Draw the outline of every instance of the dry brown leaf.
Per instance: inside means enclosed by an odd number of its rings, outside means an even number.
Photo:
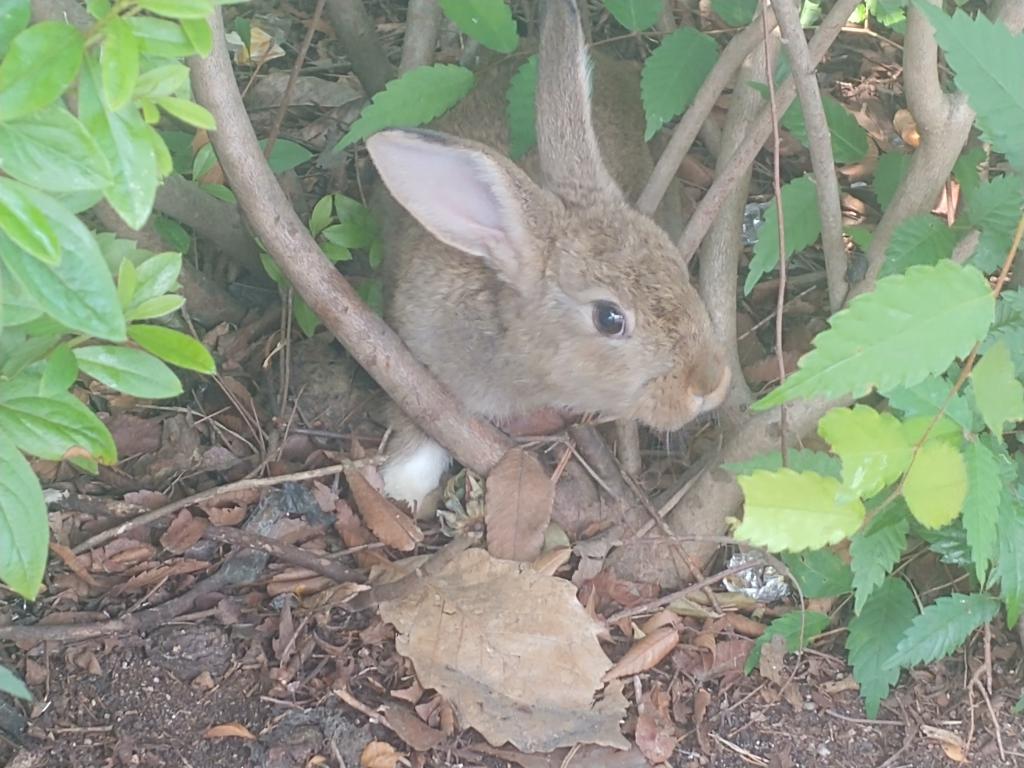
[[[58,556],[68,569],[72,571],[75,575],[91,587],[100,587],[99,582],[89,573],[85,564],[88,558],[76,556],[70,548],[57,542],[51,542],[49,546],[52,552]]]
[[[537,573],[528,564],[496,559],[479,548],[461,551],[440,572],[424,577],[416,587],[397,599],[380,604],[380,615],[398,629],[397,651],[412,660],[421,685],[437,690],[456,710],[462,727],[473,727],[491,744],[500,745],[509,742],[526,752],[547,751],[580,743],[596,743],[626,749],[629,745],[618,729],[627,704],[619,685],[609,685],[597,705],[592,703],[610,663],[598,643],[599,625],[588,616],[576,597],[576,589],[567,581]]]
[[[780,635],[776,635],[761,646],[761,654],[758,668],[761,675],[781,687],[784,681],[784,658],[786,654],[786,639]]]
[[[399,705],[394,705],[383,708],[387,723],[398,737],[413,751],[424,752],[438,747],[444,740],[445,736],[441,731],[429,726],[410,708]]]
[[[638,747],[650,763],[655,764],[666,762],[672,755],[679,739],[669,710],[670,700],[668,694],[661,687],[654,687],[643,696],[638,707],[638,715],[635,733],[636,743]]]
[[[363,520],[367,526],[380,541],[393,549],[405,552],[414,550],[423,539],[423,533],[412,519],[374,488],[359,471],[347,469],[345,475],[353,498]]]
[[[893,120],[894,126],[906,145],[916,149],[919,145],[921,139],[916,122],[911,112],[906,109],[900,109],[895,114]]]
[[[940,746],[948,757],[958,763],[967,763],[966,746],[963,740],[958,734],[943,728],[922,724],[921,731],[926,737],[939,742]]]
[[[235,737],[253,741],[256,741],[256,736],[243,725],[236,722],[212,726],[204,732],[204,739]]]
[[[641,632],[645,635],[649,635],[660,628],[667,626],[673,626],[677,625],[679,621],[675,614],[667,608],[663,608],[648,618],[640,627]]]
[[[533,561],[532,566],[537,572],[546,575],[552,576],[564,565],[569,562],[572,554],[572,549],[568,547],[560,547],[543,553]]]
[[[485,516],[488,550],[494,557],[522,562],[531,561],[539,555],[543,547],[544,533],[550,521],[554,497],[554,488],[551,480],[535,456],[519,448],[511,448],[487,476],[485,498]]]
[[[374,741],[367,744],[360,756],[360,768],[394,768],[398,765],[409,765],[408,761],[395,750],[393,746],[385,742]]]
[[[201,540],[208,526],[208,521],[201,518],[194,518],[187,509],[182,509],[174,518],[165,532],[160,538],[160,543],[170,552],[174,554],[182,554]]]
[[[615,679],[640,673],[656,666],[678,645],[680,638],[679,632],[673,627],[663,627],[648,635],[633,645],[627,652],[612,668],[607,671],[602,679],[606,682]]]

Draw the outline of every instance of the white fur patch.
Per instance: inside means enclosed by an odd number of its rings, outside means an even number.
[[[401,453],[390,458],[381,469],[386,494],[393,499],[405,501],[412,505],[419,505],[426,496],[438,486],[441,476],[450,464],[451,458],[447,451],[437,443],[431,440],[425,440],[410,451]]]

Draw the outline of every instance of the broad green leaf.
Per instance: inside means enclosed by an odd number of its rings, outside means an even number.
[[[828,127],[830,132],[834,159],[837,164],[846,164],[858,162],[866,155],[868,148],[867,133],[858,123],[851,113],[838,101],[827,94],[822,94],[822,102]],[[782,125],[805,147],[809,145],[805,119],[800,102],[796,100],[783,116]]]
[[[275,142],[268,160],[268,164],[275,173],[282,173],[298,166],[312,158],[312,154],[309,150],[294,142],[282,139]],[[260,147],[265,150],[265,140],[260,140]]]
[[[65,232],[64,251],[59,266],[48,266],[31,257],[8,239],[0,235],[0,260],[19,282],[27,295],[48,315],[68,328],[96,337],[113,341],[125,340],[125,325],[113,280],[92,234],[81,223]]]
[[[906,272],[909,267],[916,265],[933,265],[951,257],[958,235],[940,219],[930,214],[921,214],[904,219],[896,228],[886,252],[886,259],[881,272],[882,277]]]
[[[797,554],[783,553],[781,558],[799,584],[805,598],[811,599],[837,596],[849,592],[851,588],[852,574],[850,566],[841,560],[836,553],[828,549],[817,549]]]
[[[983,164],[986,168],[986,174],[989,163],[987,154],[984,148],[979,145],[965,151],[957,158],[952,171],[954,177],[960,186],[962,196],[969,206],[974,193],[979,189],[982,179],[980,169]]]
[[[0,232],[4,233],[16,244],[33,257],[51,265],[60,262],[61,241],[49,219],[49,214],[56,212],[72,218],[59,204],[51,200],[46,204],[47,198],[26,185],[0,176]]]
[[[194,127],[209,131],[216,130],[216,122],[212,115],[202,106],[186,99],[171,96],[157,97],[156,102],[162,110],[181,121]]]
[[[911,387],[898,387],[880,392],[888,401],[891,407],[901,412],[907,417],[923,416],[932,417],[945,405],[953,385],[942,376],[932,376]],[[947,416],[966,430],[974,431],[975,419],[965,398],[958,393],[950,400],[944,411]]]
[[[659,20],[663,7],[662,0],[604,0],[604,4],[609,11],[622,26],[633,32],[638,32],[652,27]]]
[[[334,213],[334,204],[332,195],[325,195],[315,204],[309,219],[309,227],[311,234],[315,237],[329,224],[333,217]]]
[[[902,489],[904,498],[911,513],[921,524],[933,529],[942,527],[957,517],[962,511],[967,492],[967,470],[963,455],[954,447],[946,443],[933,441],[925,444],[919,451],[906,475]]]
[[[1001,440],[1005,424],[1024,420],[1024,386],[1016,377],[1014,366],[1008,348],[1004,342],[998,342],[989,348],[974,368],[970,376],[976,404],[986,424],[994,436]]]
[[[1021,615],[1021,609],[1024,604],[1024,558],[1020,554],[1024,549],[1024,509],[1016,499],[1011,501],[1009,493],[1004,495],[999,514],[999,558],[994,570],[1000,584],[1000,595],[1006,606],[1007,626],[1017,626]]]
[[[902,580],[890,577],[870,597],[859,614],[850,620],[846,646],[855,679],[858,683],[868,717],[873,719],[877,716],[880,702],[888,696],[891,688],[899,679],[900,672],[899,668],[885,668],[883,663],[893,652],[917,614],[914,598],[910,590]]]
[[[122,260],[118,269],[117,280],[117,292],[120,304],[124,308],[130,306],[135,295],[136,290],[138,286],[138,279],[136,267],[130,259],[126,258]]]
[[[62,344],[53,350],[47,359],[42,375],[39,392],[43,395],[66,392],[76,380],[78,372],[77,362],[70,347],[66,344]]]
[[[3,666],[0,666],[0,692],[29,701],[33,700],[31,694],[23,681],[19,678],[10,670]],[[0,22],[4,21],[1,15],[0,17]],[[0,6],[2,6],[2,0],[0,0]]]
[[[866,4],[872,16],[880,23],[888,27],[896,29],[905,26],[905,10],[906,0],[866,0]]]
[[[861,525],[865,512],[862,502],[857,498],[839,501],[837,497],[842,487],[837,480],[810,472],[799,473],[789,469],[783,469],[773,472],[759,470],[750,475],[737,477],[745,498],[743,522],[735,529],[735,537],[774,552],[816,549],[831,545],[853,534]]]
[[[511,53],[517,49],[519,40],[516,22],[512,16],[511,10],[505,0],[439,0],[444,13],[463,33],[487,47],[502,53]]]
[[[967,215],[970,225],[983,230],[990,230],[1008,235],[1012,234],[1021,215],[1021,210],[1024,203],[1020,177],[1001,176],[979,185],[968,202]],[[1003,253],[1004,258],[1009,249],[1010,241],[1007,236],[1007,246]]]
[[[970,263],[982,272],[989,273],[995,273],[999,271],[1009,254],[1012,242],[1012,234],[992,229],[982,229],[976,245],[969,258]]]
[[[34,600],[42,584],[48,549],[49,530],[45,504],[39,482],[27,460],[21,454],[4,431],[0,431],[0,579],[27,600]]]
[[[351,251],[347,248],[328,241],[321,243],[321,249],[331,263],[335,263],[351,261],[353,257]]]
[[[185,26],[174,21],[146,16],[134,16],[126,19],[139,44],[140,53],[155,59],[175,59],[187,57],[200,52],[182,27]],[[208,26],[204,20],[204,26]]]
[[[216,366],[212,357],[206,348],[198,341],[192,337],[172,329],[151,325],[131,325],[128,329],[128,336],[146,351],[173,365],[211,375],[216,373]]]
[[[174,397],[181,394],[183,390],[180,382],[174,372],[161,361],[148,353],[133,348],[101,345],[78,348],[74,351],[80,368],[85,373],[111,388],[135,397],[150,399]]]
[[[61,460],[71,451],[87,452],[92,458],[111,465],[116,459],[116,447],[108,429],[90,409],[67,391],[52,391],[44,395],[7,397],[0,390],[0,431],[24,452],[48,460]]]
[[[785,225],[785,246],[787,258],[795,252],[809,246],[819,237],[821,226],[817,200],[816,186],[812,176],[804,175],[782,186],[782,206]],[[779,222],[777,206],[773,200],[766,213],[764,223],[759,231],[743,292],[748,295],[765,273],[776,268],[779,263]]]
[[[4,56],[12,39],[25,29],[31,20],[31,5],[30,0],[0,0],[0,59]]]
[[[56,101],[73,82],[80,68],[84,47],[83,35],[70,24],[53,21],[42,21],[29,26],[11,40],[7,53],[0,64],[0,119],[7,121],[19,118]]]
[[[384,91],[377,93],[336,147],[340,150],[385,128],[392,127],[414,127],[431,121],[452,107],[468,93],[474,82],[473,72],[463,67],[445,64],[437,64],[416,68],[389,82]]]
[[[297,323],[304,334],[308,337],[312,337],[320,323],[319,318],[299,295],[295,294],[293,297],[293,312]]]
[[[909,530],[909,521],[902,505],[894,504],[879,513],[860,531],[851,537],[850,548],[855,604],[855,613],[860,614],[870,597],[891,571],[904,550]]]
[[[518,160],[533,148],[536,143],[535,102],[537,79],[537,56],[533,55],[522,65],[511,78],[507,92],[507,116],[509,139],[509,152],[512,160]]]
[[[1013,167],[1024,170],[1024,93],[1017,75],[1024,70],[1024,37],[1014,36],[1005,24],[992,22],[982,12],[973,18],[958,10],[951,18],[942,9],[922,0],[915,0],[915,5],[930,21],[935,30],[935,38],[945,53],[947,62],[953,70],[957,87],[967,95],[968,102],[977,114],[976,122],[997,151],[1004,153]]]
[[[194,48],[196,54],[203,57],[209,56],[212,51],[213,45],[212,31],[207,20],[203,19],[184,19],[180,20],[180,26],[185,35]],[[218,2],[221,6],[226,3]]]
[[[154,14],[175,19],[200,19],[205,20],[213,11],[215,6],[212,0],[137,0],[140,7]]]
[[[145,301],[162,296],[177,286],[177,282],[182,266],[182,259],[180,253],[166,252],[152,256],[139,264],[136,269],[137,283],[134,299],[136,306]]]
[[[110,184],[112,177],[110,166],[92,137],[76,117],[61,105],[51,105],[17,120],[0,122],[0,144],[3,148],[0,158],[0,169],[12,177],[42,190],[61,192],[101,190]]]
[[[995,561],[998,545],[998,520],[1001,503],[1002,482],[996,456],[982,441],[975,441],[968,444],[964,452],[968,482],[968,492],[963,506],[962,519],[979,583],[984,584],[990,562]]]
[[[745,663],[744,670],[747,675],[758,665],[763,646],[776,636],[783,636],[786,641],[786,650],[791,653],[808,646],[828,625],[828,617],[823,613],[807,611],[792,611],[774,620],[756,641]]]
[[[843,484],[856,495],[869,498],[899,479],[910,463],[912,447],[905,439],[899,421],[892,414],[878,412],[866,405],[856,405],[851,408],[834,408],[819,421],[818,432],[830,445],[833,451],[842,461]]]
[[[159,318],[167,315],[180,309],[185,303],[184,297],[176,294],[166,294],[134,304],[125,311],[125,317],[130,322]]]
[[[884,662],[884,666],[890,668],[911,667],[919,663],[930,663],[947,656],[962,644],[973,631],[994,618],[999,608],[999,601],[987,594],[956,594],[938,598],[932,605],[926,607],[913,621],[894,653]]]
[[[641,93],[646,119],[645,140],[650,140],[665,124],[684,112],[718,59],[718,46],[712,38],[690,27],[682,27],[664,39],[642,66]],[[654,4],[661,8],[660,0]]]
[[[119,17],[112,17],[104,27],[104,36],[100,50],[100,61],[101,79],[107,103],[112,110],[118,110],[127,104],[132,96],[138,77],[140,68],[138,43],[129,24]]]
[[[911,155],[897,152],[883,153],[879,158],[874,179],[874,189],[880,208],[886,211],[899,185],[902,181],[910,165]]]
[[[837,479],[841,479],[841,464],[837,458],[826,453],[807,449],[789,449],[787,453],[787,467],[799,472],[808,471]],[[774,451],[743,462],[726,463],[721,466],[734,475],[740,475],[751,474],[758,469],[767,470],[777,470],[783,468],[781,452]]]
[[[187,92],[190,77],[188,67],[178,61],[158,66],[141,73],[135,85],[134,96],[140,97],[156,98],[166,96],[179,95],[183,92]],[[182,133],[184,137],[190,141],[192,135]],[[170,132],[165,132],[165,140]]]
[[[985,337],[994,317],[994,300],[985,276],[970,266],[961,267],[949,260],[936,265],[911,267],[904,275],[896,275],[879,280],[874,291],[855,298],[848,307],[832,316],[831,327],[814,338],[815,349],[800,358],[798,370],[785,383],[753,406],[754,410],[763,410],[799,397],[837,397],[848,393],[857,399],[876,387],[884,391],[899,386],[912,387],[930,375],[943,372],[955,358],[966,355],[975,343]]]
[[[740,27],[748,25],[753,19],[759,4],[759,0],[712,0],[712,10],[727,24],[733,27]]]
[[[938,441],[945,442],[956,449],[963,443],[963,429],[943,414],[936,422],[933,414],[930,416],[915,416],[904,419],[901,423],[901,429],[907,442],[913,445]]]

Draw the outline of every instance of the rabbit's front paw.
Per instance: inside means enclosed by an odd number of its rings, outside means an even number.
[[[425,440],[390,457],[381,469],[386,495],[394,499],[407,502],[414,507],[419,505],[427,495],[437,487],[443,474],[450,464],[451,458],[447,451],[437,443],[431,440]]]

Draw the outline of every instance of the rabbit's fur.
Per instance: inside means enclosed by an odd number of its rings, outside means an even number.
[[[574,0],[548,0],[541,35],[537,97],[537,149],[518,166],[505,157],[504,88],[486,82],[434,125],[447,132],[383,130],[366,144],[386,188],[374,197],[385,238],[386,318],[411,350],[473,414],[499,422],[546,408],[638,419],[655,429],[674,430],[723,401],[730,377],[706,312],[678,252],[663,229],[631,207],[621,189],[637,194],[652,164],[633,110],[621,109],[630,98],[613,64],[602,58],[595,79],[593,114],[601,140],[592,126],[587,52]],[[450,460],[447,452],[402,416],[397,417],[391,453],[382,471],[388,495],[416,504],[437,485]],[[623,316],[625,333],[609,336]],[[595,327],[600,312],[605,334]]]

